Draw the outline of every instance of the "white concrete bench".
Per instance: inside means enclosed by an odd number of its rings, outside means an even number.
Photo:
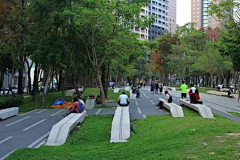
[[[130,87],[128,86],[126,87],[125,88],[126,91],[130,91]]]
[[[130,92],[130,99],[132,99],[136,100],[136,94],[132,93],[132,91],[128,91]]]
[[[72,129],[73,130],[76,126],[77,124],[82,123],[85,118],[86,114],[86,111],[82,112],[84,113],[72,113],[53,126],[51,130],[50,134],[47,141],[46,145],[51,146],[57,146],[61,145],[65,143]]]
[[[129,107],[122,107],[118,106],[115,112],[115,114],[112,123],[111,134],[111,138],[110,142],[112,143],[123,142],[127,142],[130,137],[130,120]]]
[[[86,109],[93,109],[95,105],[97,96],[95,93],[95,98],[94,99],[90,99],[89,96],[86,101]]]
[[[184,117],[184,113],[183,112],[182,107],[174,103],[169,103],[164,99],[161,98],[158,100],[163,102],[163,107],[164,107],[169,110],[173,117]]]
[[[207,91],[208,94],[220,96],[228,96],[228,93],[226,92],[212,91]]]
[[[115,88],[114,91],[114,93],[118,93],[120,89],[119,88]]]
[[[0,111],[0,119],[4,120],[5,119],[9,118],[18,114],[19,110],[19,107],[11,107],[13,108],[9,108],[1,110]]]
[[[179,103],[181,104],[179,105],[184,105],[188,107],[194,109],[192,110],[196,110],[203,118],[214,118],[213,114],[210,108],[206,106],[200,104],[196,104],[190,103],[191,102],[184,99],[180,99]]]

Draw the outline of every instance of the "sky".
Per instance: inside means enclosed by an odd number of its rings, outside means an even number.
[[[181,26],[185,24],[186,23],[191,21],[191,0],[177,0],[177,24]]]

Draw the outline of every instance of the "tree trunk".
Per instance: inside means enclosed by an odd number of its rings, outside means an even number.
[[[34,76],[33,88],[32,93],[32,100],[36,99],[35,98],[36,93],[38,89],[38,76],[39,78],[38,72],[39,74],[38,69],[38,63],[37,61],[35,65]]]
[[[73,85],[77,95],[80,95],[80,93],[78,89],[77,82],[76,78],[77,80],[76,74],[74,74],[73,79]]]
[[[58,82],[58,91],[61,91],[62,87],[62,78],[63,80],[62,76],[63,78],[62,74],[63,76],[63,71],[61,70],[59,75]]]
[[[0,81],[0,94],[1,96],[1,92],[3,85],[4,75],[4,71],[2,69],[0,75],[1,76]]]
[[[211,73],[211,88],[213,88],[213,73]]]
[[[42,99],[41,107],[44,107],[45,103],[45,96],[47,92],[49,83],[50,81],[51,73],[51,69],[50,67],[47,73],[48,73],[46,80],[45,87],[44,85],[44,90],[43,94]]]
[[[238,77],[238,73],[239,72],[235,71],[234,78],[234,93],[236,93],[237,89],[237,83]]]
[[[18,84],[18,94],[23,94],[23,84],[22,86],[23,80],[23,57],[21,54],[19,58],[20,60],[20,64],[22,65],[20,65],[19,69],[18,73],[19,71]]]
[[[106,102],[104,90],[101,78],[101,74],[99,70],[98,70],[96,74],[97,74],[98,81],[100,86],[101,95],[102,101],[102,105],[106,105]]]

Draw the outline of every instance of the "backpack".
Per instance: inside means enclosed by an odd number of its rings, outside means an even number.
[[[172,103],[172,97],[171,94],[168,100],[168,103]]]
[[[84,111],[84,107],[82,103],[80,101],[79,103],[79,107],[81,112]]]

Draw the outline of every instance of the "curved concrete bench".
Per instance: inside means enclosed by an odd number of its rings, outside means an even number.
[[[1,110],[0,111],[0,119],[2,119],[3,120],[13,116],[17,115],[19,111],[19,107],[11,107],[13,108],[9,108]]]
[[[220,96],[228,96],[228,93],[226,92],[212,91],[207,91],[208,94]]]
[[[115,112],[115,114],[112,123],[111,134],[111,138],[110,142],[112,143],[123,142],[127,142],[128,140],[126,139],[130,138],[130,122],[129,107],[122,107],[118,106]]]
[[[130,91],[130,99],[132,99],[136,100],[136,94],[132,93],[132,91]]]
[[[203,118],[214,118],[213,114],[210,108],[206,106],[199,104],[194,104],[189,102],[191,101],[187,101],[184,99],[180,99],[179,103],[181,104],[179,105],[184,105],[188,107],[194,109],[192,110],[196,110]]]
[[[119,88],[115,88],[114,91],[114,93],[118,93],[120,89]]]
[[[86,103],[86,109],[93,109],[95,105],[97,96],[95,93],[95,98],[93,99],[87,98]]]
[[[173,117],[184,117],[184,113],[183,112],[182,107],[174,103],[169,103],[164,99],[161,98],[158,100],[163,102],[163,106],[167,109],[169,110]]]
[[[85,118],[86,114],[86,111],[82,112],[84,113],[72,113],[53,126],[51,130],[50,134],[47,141],[46,145],[51,146],[57,146],[61,145],[65,143],[69,135],[70,131],[74,129],[75,128],[77,124],[82,123]]]

